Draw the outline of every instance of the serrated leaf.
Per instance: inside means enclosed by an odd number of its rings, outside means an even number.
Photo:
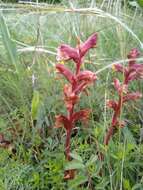
[[[33,120],[37,118],[36,117],[37,115],[40,102],[40,97],[39,92],[35,90],[33,93],[32,103],[31,108],[31,112],[32,118]]]
[[[65,167],[65,170],[80,169],[86,168],[84,167],[86,166],[82,163],[74,160],[69,162],[68,162]]]
[[[86,176],[82,176],[80,175],[78,176],[74,179],[69,182],[69,190],[73,190],[80,185],[88,181],[88,177]]]
[[[70,156],[76,160],[80,161],[78,162],[83,162],[83,161],[80,155],[79,155],[75,152],[71,153],[70,152]]]

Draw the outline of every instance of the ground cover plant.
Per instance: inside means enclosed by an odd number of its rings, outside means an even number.
[[[55,6],[7,5],[7,7],[1,3],[0,24],[0,140],[0,189],[5,190],[28,190],[42,190],[53,189],[57,190],[68,189],[127,190],[143,190],[143,147],[142,143],[143,135],[142,129],[143,121],[143,103],[141,94],[143,94],[142,75],[142,66],[143,62],[142,53],[143,30],[142,17],[142,7],[137,7],[133,8],[120,1],[64,1],[60,4]],[[77,59],[69,54],[73,51],[77,53],[78,47],[81,47],[91,35],[96,33],[98,37],[97,43],[93,43],[90,50],[85,56],[80,68],[80,72],[83,73],[88,70],[88,79],[86,84],[93,82],[89,89],[86,89],[80,93],[80,102],[69,104],[72,108],[74,104],[74,113],[88,113],[84,119],[89,119],[86,126],[79,120],[77,120],[72,132],[70,142],[70,149],[65,156],[65,145],[67,130],[63,128],[54,128],[56,120],[63,116],[67,117],[69,110],[67,98],[63,92],[64,86],[71,87],[71,74],[77,77],[75,72]],[[116,104],[120,105],[120,110],[117,115],[116,125],[114,128],[114,134],[110,135],[106,144],[106,137],[111,126],[114,114],[117,109]],[[133,99],[138,97],[137,101],[122,102],[122,106],[118,101],[119,96],[122,100]],[[129,72],[131,78],[126,85],[124,83],[129,76]],[[68,55],[66,50],[63,54],[63,47],[68,47]],[[87,112],[81,112],[86,109]],[[92,47],[96,44],[96,48]],[[82,81],[78,82],[78,86]]]

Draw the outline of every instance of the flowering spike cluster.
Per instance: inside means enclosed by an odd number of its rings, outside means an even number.
[[[91,111],[90,109],[84,109],[77,112],[75,112],[75,105],[79,102],[81,93],[91,84],[97,79],[96,74],[88,70],[81,71],[81,65],[83,64],[84,58],[86,54],[90,49],[95,47],[97,40],[97,34],[95,33],[89,37],[85,42],[81,44],[79,43],[76,48],[73,48],[68,45],[62,44],[58,49],[58,61],[63,61],[72,60],[75,64],[75,72],[73,72],[65,66],[62,64],[57,64],[56,67],[59,73],[63,75],[69,83],[64,85],[64,90],[63,88],[64,96],[64,101],[67,111],[67,116],[61,115],[56,116],[55,128],[56,127],[58,128],[63,126],[65,128],[66,132],[65,154],[67,160],[69,161],[71,160],[70,153],[70,141],[72,129],[74,128],[76,122],[79,120],[85,123],[88,119]],[[69,170],[65,172],[65,174],[64,179],[68,180],[74,178],[75,172],[74,170]]]
[[[113,69],[117,72],[119,72],[123,74],[124,79],[122,83],[118,80],[120,79],[115,78],[113,82],[114,82],[114,87],[118,94],[118,101],[112,100],[108,100],[107,105],[108,107],[113,109],[113,115],[111,125],[108,130],[106,136],[105,134],[104,143],[106,145],[108,145],[110,140],[114,133],[114,129],[118,127],[123,127],[125,126],[125,122],[124,121],[120,121],[120,118],[121,110],[124,104],[125,103],[131,100],[135,100],[142,97],[142,94],[139,92],[129,92],[128,88],[129,84],[131,81],[143,78],[143,64],[140,64],[136,63],[136,59],[139,55],[139,51],[136,49],[132,49],[128,55],[129,60],[130,59],[128,63],[128,66],[125,67],[120,64],[117,64],[113,65]]]

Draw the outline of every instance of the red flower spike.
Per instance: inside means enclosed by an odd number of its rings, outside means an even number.
[[[76,48],[73,48],[68,45],[62,44],[58,49],[58,60],[73,60],[75,63],[75,71],[74,73],[63,65],[59,64],[56,65],[56,67],[60,74],[61,74],[68,80],[70,84],[66,84],[64,87],[64,101],[67,111],[67,116],[63,116],[63,115],[56,116],[56,120],[55,127],[59,127],[64,126],[66,130],[65,154],[66,159],[67,161],[71,161],[70,150],[70,142],[72,129],[74,128],[74,125],[77,120],[81,120],[81,121],[86,123],[89,117],[90,111],[89,109],[86,109],[75,112],[75,105],[79,102],[80,98],[79,94],[86,90],[87,86],[94,82],[97,78],[95,74],[95,73],[92,72],[87,70],[85,71],[81,71],[81,64],[83,63],[84,57],[90,48],[93,48],[96,44],[97,38],[97,34],[94,34],[90,37],[89,37],[85,43],[81,44],[79,40]],[[66,180],[73,179],[75,176],[75,170],[66,170],[65,173],[64,179]]]
[[[128,55],[128,58],[134,60],[130,60],[127,67],[124,68],[121,64],[117,64],[113,66],[115,68],[112,68],[118,72],[122,72],[120,73],[124,74],[124,79],[122,83],[117,79],[114,79],[114,86],[118,93],[118,95],[119,97],[117,102],[113,100],[109,100],[107,103],[108,107],[112,108],[114,111],[112,118],[111,125],[108,130],[104,138],[104,144],[107,145],[108,145],[110,140],[114,134],[115,132],[115,127],[121,127],[121,128],[125,126],[125,123],[123,122],[119,122],[119,120],[121,112],[123,106],[127,101],[134,100],[134,101],[142,97],[142,94],[139,92],[134,92],[130,93],[128,92],[128,88],[129,82],[130,82],[134,80],[143,78],[143,64],[137,64],[135,59],[139,56],[139,51],[136,49],[132,49]]]
[[[75,82],[75,78],[73,73],[67,68],[63,65],[62,64],[58,64],[57,63],[56,68],[59,72],[61,74],[71,83]]]
[[[132,92],[134,93],[129,93],[125,96],[123,98],[123,102],[126,102],[130,100],[134,100],[138,99],[142,97],[142,94],[139,92]]]
[[[88,41],[86,41],[82,44],[81,44],[79,48],[80,50],[80,55],[81,57],[85,56],[85,55],[89,49],[94,48],[96,46],[97,40],[97,35],[95,32],[94,34],[90,36],[87,40]]]

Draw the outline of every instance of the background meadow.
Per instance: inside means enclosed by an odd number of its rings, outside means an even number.
[[[84,190],[90,189],[93,190],[143,190],[143,146],[142,142],[143,136],[143,99],[129,103],[123,108],[121,116],[127,123],[123,129],[118,130],[110,143],[108,147],[103,146],[103,140],[106,129],[110,126],[112,111],[106,107],[106,100],[118,97],[113,86],[113,78],[118,75],[112,70],[112,64],[120,62],[124,65],[127,65],[127,55],[131,48],[138,48],[141,54],[138,61],[143,64],[143,16],[142,7],[136,2],[133,4],[126,1],[115,0],[103,1],[64,1],[59,4],[41,5],[5,4],[5,2],[1,2],[0,21],[0,134],[4,134],[6,140],[10,142],[9,146],[5,148],[1,145],[0,152],[0,190]],[[89,96],[83,95],[78,108],[84,108],[89,107],[92,111],[87,127],[83,126],[80,122],[77,125],[78,132],[72,136],[71,143],[71,150],[73,159],[71,163],[67,163],[65,159],[64,152],[65,132],[64,128],[56,129],[53,127],[55,122],[55,116],[61,113],[65,114],[66,110],[63,103],[63,86],[66,81],[57,74],[55,67],[57,63],[56,57],[58,45],[65,43],[72,46],[76,46],[78,36],[83,42],[95,31],[98,35],[97,47],[91,50],[86,57],[83,67],[97,73],[98,79],[93,86],[90,87]],[[77,169],[76,178],[68,181],[63,181],[64,171],[66,168],[71,169]],[[130,85],[130,90],[143,92],[143,84],[141,80],[135,81]],[[104,161],[99,161],[97,155],[99,151],[104,152],[105,156]],[[66,63],[72,68],[74,63]],[[102,176],[99,175],[101,168],[103,168]],[[120,81],[123,77],[120,74]]]

